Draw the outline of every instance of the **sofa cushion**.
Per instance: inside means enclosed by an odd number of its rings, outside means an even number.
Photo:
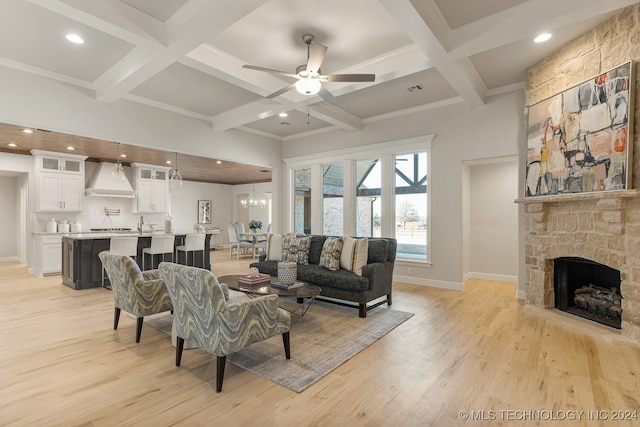
[[[311,236],[303,237],[296,237],[289,235],[285,235],[283,238],[281,257],[280,261],[295,262],[301,265],[309,264],[309,252],[311,241]]]
[[[320,259],[321,254],[324,242],[328,236],[318,235],[311,235],[311,241],[309,255],[309,263],[319,265]]]
[[[297,279],[323,287],[328,287],[335,288],[347,291],[363,291],[369,289],[369,282],[368,278],[360,276],[346,270],[342,269],[334,271],[330,271],[319,265],[310,264],[298,267]]]
[[[283,237],[281,234],[269,234],[267,237],[266,260],[277,261],[281,260],[282,253],[282,249]]]
[[[368,238],[360,238],[358,239],[345,236],[343,238],[343,247],[340,259],[340,268],[341,268],[354,273],[361,277],[362,274],[362,269],[367,262],[368,256]]]
[[[339,237],[328,237],[324,241],[320,258],[319,263],[320,266],[332,271],[338,270],[340,267],[340,257],[343,245],[343,239]]]
[[[384,239],[369,239],[368,246],[368,259],[367,264],[378,262],[386,262],[387,260],[389,244],[388,240]]]

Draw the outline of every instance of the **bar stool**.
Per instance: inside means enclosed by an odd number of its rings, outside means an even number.
[[[205,245],[205,239],[206,235],[201,233],[192,233],[186,235],[184,245],[176,246],[177,258],[178,264],[180,260],[179,252],[185,252],[185,265],[190,265],[195,266],[195,251],[202,251],[203,255],[203,262],[202,266],[204,269]],[[192,264],[188,264],[189,252],[193,253],[192,254]]]
[[[119,255],[124,255],[132,257],[135,260],[137,256],[137,251],[138,237],[112,237],[110,240],[110,246],[108,252],[112,254]],[[104,282],[105,276],[104,269],[104,265],[102,265],[102,287],[104,287]]]
[[[151,246],[142,250],[142,270],[145,271],[145,254],[150,255],[151,259],[151,269],[155,268],[154,267],[154,255],[162,255],[163,262],[165,259],[165,255],[170,253],[172,263],[174,259],[174,249],[175,235],[153,235],[151,239]]]

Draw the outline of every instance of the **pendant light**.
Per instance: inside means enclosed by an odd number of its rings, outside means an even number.
[[[258,199],[255,189],[255,172],[253,172],[252,175],[253,178],[252,191],[248,198],[240,201],[241,206],[245,208],[261,208],[266,205],[266,201],[263,199]]]
[[[177,188],[182,187],[183,183],[183,180],[181,174],[178,169],[178,155],[176,151],[175,154],[175,166],[171,175],[170,180],[172,188]]]
[[[114,166],[112,172],[112,179],[114,182],[123,181],[126,179],[122,164],[120,162],[120,143],[116,143],[117,147],[117,162]]]

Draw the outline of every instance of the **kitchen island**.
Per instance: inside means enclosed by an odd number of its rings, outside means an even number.
[[[164,235],[164,232],[152,232],[140,233],[132,232],[98,233],[97,232],[62,235],[62,281],[64,285],[76,290],[102,287],[102,265],[98,255],[102,251],[109,250],[111,237],[138,236],[137,261],[140,266],[142,262],[142,250],[151,246],[152,235]],[[204,265],[205,269],[211,269],[210,260],[210,242],[213,231],[206,231],[204,253],[198,252],[194,253],[196,266]],[[175,235],[174,252],[175,254],[175,246],[183,245],[187,233],[171,233]],[[105,283],[109,282],[105,277]]]

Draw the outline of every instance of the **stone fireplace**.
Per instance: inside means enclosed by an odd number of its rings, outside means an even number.
[[[619,272],[622,313],[621,326],[622,334],[640,343],[640,289],[640,193],[637,189],[599,194],[584,194],[560,196],[524,201],[526,238],[525,249],[525,281],[526,303],[549,308],[556,308],[554,262],[561,258],[580,258],[604,265]]]
[[[626,190],[576,194],[519,200],[524,206],[525,247],[524,251],[526,304],[535,307],[555,308],[554,283],[554,260],[565,257],[586,259],[619,271],[622,315],[621,334],[640,344],[640,89],[640,72],[636,72],[634,82],[636,89],[634,97],[636,103],[631,112],[636,124],[630,143],[632,155],[630,170],[633,176]],[[615,14],[583,35],[527,69],[525,77],[525,106],[533,105],[630,60],[637,64],[640,59],[640,3],[636,3]],[[615,333],[620,334],[616,329],[610,329]]]

